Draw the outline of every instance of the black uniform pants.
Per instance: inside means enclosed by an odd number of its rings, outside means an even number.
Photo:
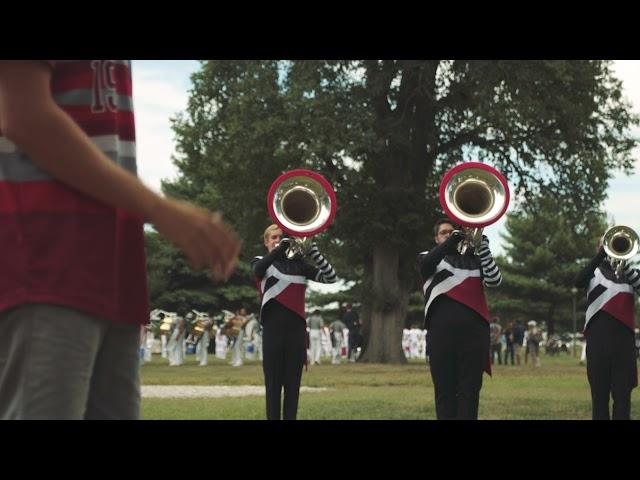
[[[512,342],[511,344],[507,344],[506,350],[504,356],[504,364],[506,365],[508,364],[508,360],[510,357],[511,365],[515,365],[514,357],[514,346]]]
[[[479,396],[482,385],[483,370],[489,361],[490,340],[488,324],[480,315],[457,302],[447,299],[446,304],[448,308],[440,308],[430,320],[427,340],[430,347],[429,363],[435,392],[436,415],[439,420],[458,419],[472,420],[478,417]]]
[[[631,394],[632,390],[637,384],[637,375],[635,355],[634,333],[618,320],[604,312],[598,312],[589,322],[586,334],[587,347],[586,349],[588,378],[591,390],[592,402],[592,420],[606,420],[610,419],[609,404],[610,395],[613,400],[612,419],[617,420],[630,420]]]
[[[263,337],[263,367],[266,390],[266,408],[268,420],[296,420],[302,371],[306,355],[306,321],[288,309],[272,300],[262,311]],[[284,401],[281,408],[281,396],[284,387]]]
[[[491,363],[493,364],[495,361],[496,353],[497,355],[498,362],[501,366],[502,362],[502,356],[501,354],[502,350],[502,346],[499,342],[498,344],[495,344],[491,345]],[[505,364],[506,362],[506,354],[505,356]]]
[[[350,331],[348,337],[348,359],[350,360],[352,359],[354,354],[354,350],[357,350],[358,347],[360,347],[360,333]]]

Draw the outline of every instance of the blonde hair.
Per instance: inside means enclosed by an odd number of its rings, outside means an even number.
[[[276,230],[280,230],[280,227],[276,224],[272,224],[266,228],[263,235],[263,240],[266,241],[267,241],[269,235],[272,231]]]

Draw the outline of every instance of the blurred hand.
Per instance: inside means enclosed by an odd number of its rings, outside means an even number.
[[[211,269],[214,280],[227,280],[233,272],[237,263],[241,245],[239,238],[235,232],[222,221],[222,214],[218,212],[213,212],[186,202],[168,198],[162,198],[150,216],[149,221],[153,223],[159,232],[182,250],[189,259],[192,267],[196,270],[204,268]]]
[[[292,240],[291,239],[287,237],[283,237],[279,243],[278,244],[276,248],[280,248],[283,254],[289,249],[292,244]]]

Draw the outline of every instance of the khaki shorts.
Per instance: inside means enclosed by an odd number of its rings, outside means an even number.
[[[138,419],[140,408],[139,353],[140,330],[138,325],[117,325],[98,317],[70,308],[44,304],[28,304],[0,313],[0,419]]]

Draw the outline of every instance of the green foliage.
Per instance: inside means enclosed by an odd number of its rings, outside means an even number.
[[[397,290],[391,310],[405,308],[401,304],[420,282],[414,267],[416,253],[431,247],[431,226],[440,215],[438,187],[445,170],[464,160],[480,160],[493,164],[509,178],[518,202],[527,203],[540,196],[555,199],[551,212],[562,212],[569,219],[599,211],[609,179],[615,170],[632,171],[631,152],[638,142],[629,132],[640,123],[622,96],[621,82],[613,76],[610,61],[423,61],[403,60],[267,61],[205,61],[193,76],[187,112],[176,117],[173,125],[179,147],[175,162],[181,174],[176,181],[164,182],[164,192],[222,211],[244,240],[244,261],[263,252],[262,232],[269,223],[265,200],[270,183],[283,172],[295,168],[308,168],[323,174],[335,188],[338,199],[338,213],[333,226],[317,238],[320,248],[334,265],[339,276],[360,285],[352,292],[371,309],[387,308],[388,302],[378,299]],[[373,275],[381,262],[398,262],[397,268],[384,268],[392,273],[394,288],[385,288]],[[397,254],[378,259],[374,252],[381,246]],[[550,264],[541,245],[535,261],[540,265]],[[417,305],[412,303],[408,314],[416,314]]]
[[[216,285],[207,272],[193,272],[183,254],[155,232],[145,232],[145,245],[147,258],[151,308],[158,308],[168,311],[175,311],[183,315],[192,309],[218,314],[222,309],[234,311],[243,306],[250,312],[257,312],[259,308],[259,298],[248,263],[244,261],[240,262],[235,273],[227,283]]]
[[[596,238],[606,230],[606,219],[604,214],[592,213],[573,219],[568,215],[553,209],[551,200],[541,196],[533,202],[528,203],[527,207],[508,215],[504,239],[507,243],[505,256],[496,259],[503,275],[503,283],[499,289],[486,289],[492,313],[500,315],[503,322],[517,319],[546,321],[549,329],[554,330],[556,320],[563,330],[572,330],[572,317],[573,295],[571,291],[576,277],[580,270],[596,253]],[[577,327],[581,328],[584,322],[584,291],[578,291]]]
[[[178,193],[224,211],[228,219],[239,229],[251,254],[261,251],[261,232],[269,222],[264,202],[269,185],[281,172],[294,168],[311,168],[325,175],[338,192],[339,214],[324,241],[325,250],[332,241],[355,265],[370,261],[372,245],[384,239],[406,252],[406,260],[411,261],[439,211],[436,188],[444,171],[467,156],[495,164],[527,199],[551,191],[562,208],[575,211],[594,210],[602,200],[612,169],[632,170],[631,150],[637,143],[626,130],[639,122],[621,98],[621,83],[612,76],[609,62],[596,61],[290,61],[207,61],[194,76],[187,112],[174,122],[180,153],[176,163],[182,174],[176,184],[165,183],[167,193]]]

